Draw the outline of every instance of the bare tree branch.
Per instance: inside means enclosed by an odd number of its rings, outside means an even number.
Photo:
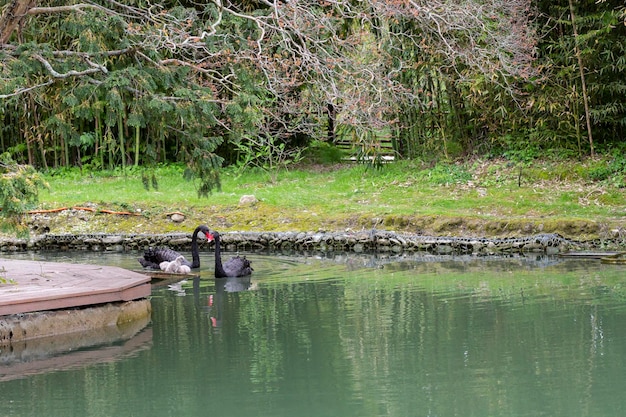
[[[105,74],[109,72],[104,66],[94,63],[88,60],[84,60],[92,67],[89,69],[83,70],[81,71],[71,70],[65,73],[60,73],[53,69],[52,65],[48,62],[45,58],[38,54],[33,54],[33,58],[41,62],[51,75],[55,78],[61,78],[75,77],[92,74],[101,72]]]
[[[50,14],[71,12],[75,12],[84,13],[83,9],[87,9],[92,8],[110,15],[114,15],[115,13],[105,8],[95,4],[88,4],[80,3],[82,4],[67,5],[63,6],[45,7],[33,7],[29,9],[26,13],[28,15],[33,15]]]
[[[45,82],[40,84],[34,85],[24,88],[17,89],[14,93],[0,95],[0,99],[4,99],[21,95],[33,90],[44,87],[48,86],[54,83],[54,80],[49,80]]]

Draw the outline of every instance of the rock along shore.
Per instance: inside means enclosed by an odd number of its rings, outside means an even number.
[[[625,239],[618,237],[601,241],[576,242],[555,234],[541,234],[524,237],[506,238],[442,237],[374,230],[337,232],[229,232],[221,234],[223,247],[228,251],[247,250],[251,251],[266,250],[284,250],[330,252],[390,252],[394,253],[423,251],[440,254],[492,254],[512,252],[530,252],[561,253],[573,250],[584,250],[623,247]],[[25,239],[11,238],[0,239],[0,252],[49,250],[72,251],[115,251],[119,252],[146,249],[150,247],[166,246],[178,250],[189,249],[191,242],[191,234],[175,233],[169,234],[46,234]],[[209,245],[201,239],[200,247]]]

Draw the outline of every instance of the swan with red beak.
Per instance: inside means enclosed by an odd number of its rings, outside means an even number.
[[[207,238],[209,242],[214,241],[215,243],[215,278],[240,277],[251,275],[253,269],[249,260],[244,257],[237,256],[230,259],[222,264],[221,254],[220,235],[218,231],[209,231]]]

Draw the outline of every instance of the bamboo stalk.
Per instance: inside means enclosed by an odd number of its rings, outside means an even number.
[[[109,169],[113,169],[114,165],[113,150],[112,151],[113,146],[112,145],[113,141],[111,129],[110,127],[107,127],[107,133],[106,131],[107,137],[107,145],[109,157]]]
[[[575,21],[574,9],[572,0],[569,0],[570,15],[571,19],[575,43],[575,55],[577,59],[580,75],[583,98],[585,113],[586,125],[588,134],[588,138],[590,146],[590,151],[592,158],[594,155],[594,147],[591,126],[590,112],[584,70],[580,49],[578,45],[578,40],[579,38],[577,28]]]
[[[124,137],[123,120],[123,115],[121,109],[118,114],[118,132],[120,144],[120,149],[122,161],[121,160],[122,166],[122,171],[125,172],[126,170],[126,166],[125,143]]]
[[[140,128],[139,126],[135,126],[135,159],[134,164],[136,168],[139,164],[139,158],[140,138]]]
[[[100,156],[100,169],[104,169],[104,163],[105,141],[103,140],[102,127],[101,116],[99,111],[96,111],[95,120],[95,136],[96,148],[95,146],[96,157]]]

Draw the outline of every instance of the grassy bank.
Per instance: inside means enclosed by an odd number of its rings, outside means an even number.
[[[199,198],[192,182],[183,179],[182,167],[172,166],[154,169],[159,189],[145,190],[141,171],[130,170],[125,173],[82,174],[78,171],[59,172],[46,176],[51,188],[41,193],[39,209],[88,205],[98,210],[104,209],[133,212],[134,216],[110,215],[84,212],[76,215],[52,214],[45,216],[51,233],[88,233],[95,232],[159,233],[192,229],[199,222],[221,230],[292,231],[376,228],[442,235],[524,235],[541,232],[555,232],[574,237],[594,238],[626,226],[626,191],[615,178],[593,179],[594,173],[609,162],[599,160],[584,162],[546,162],[523,165],[500,160],[429,166],[413,162],[398,162],[377,170],[354,164],[308,165],[277,173],[225,171],[222,176],[222,189],[205,198]],[[253,195],[260,201],[252,205],[238,205],[241,195]],[[187,217],[183,223],[173,223],[167,214],[172,212],[181,212]]]

